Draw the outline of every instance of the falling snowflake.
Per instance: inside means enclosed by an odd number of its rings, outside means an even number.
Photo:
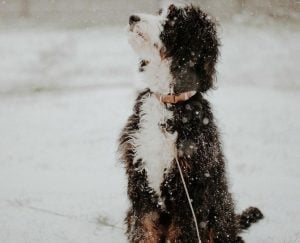
[[[209,123],[209,119],[205,117],[202,122],[203,122],[204,125],[207,125]]]

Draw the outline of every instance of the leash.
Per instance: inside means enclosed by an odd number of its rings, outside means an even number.
[[[184,187],[185,192],[193,218],[196,230],[198,241],[200,243],[201,243],[200,233],[199,231],[197,219],[195,213],[187,186],[185,181],[181,167],[178,158],[177,154],[178,156],[177,150],[175,142],[174,144],[172,144],[173,149],[176,163],[179,171],[182,183]],[[196,94],[196,92],[194,91],[190,91],[181,94],[177,96],[170,94],[172,95],[159,95],[155,94],[155,95],[161,103],[171,103],[175,104],[175,103],[188,100],[188,99]],[[163,109],[163,121],[165,124],[165,109]],[[163,132],[166,137],[165,132],[167,131],[163,131]],[[167,141],[170,143],[168,140]]]
[[[193,206],[191,200],[186,184],[182,171],[180,164],[178,160],[176,145],[174,143],[174,151],[175,159],[178,169],[180,173],[181,178],[184,188],[189,204],[193,217],[197,234],[197,236],[199,243],[201,243],[200,233],[199,231],[197,219],[195,214]]]

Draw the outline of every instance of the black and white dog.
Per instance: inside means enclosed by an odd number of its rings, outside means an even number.
[[[125,165],[128,178],[128,194],[131,204],[126,219],[128,240],[132,243],[182,242],[187,243],[199,242],[191,210],[176,161],[180,164],[198,223],[200,235],[202,243],[223,243],[244,242],[238,234],[249,226],[263,217],[262,213],[256,208],[249,208],[240,215],[235,214],[233,201],[228,189],[225,171],[225,160],[223,154],[218,132],[210,106],[209,102],[202,97],[204,93],[213,86],[214,77],[219,45],[215,25],[209,16],[196,7],[189,5],[180,6],[172,4],[159,12],[157,16],[144,14],[132,15],[129,20],[128,34],[130,43],[134,50],[140,58],[140,69],[147,84],[148,88],[139,94],[135,103],[134,110],[121,134],[119,149],[121,158]]]

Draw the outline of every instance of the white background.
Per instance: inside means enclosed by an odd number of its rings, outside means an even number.
[[[96,26],[71,28],[36,24],[19,29],[19,24],[29,20],[16,20],[1,24],[0,38],[0,243],[62,243],[125,242],[123,220],[127,206],[125,171],[116,156],[117,137],[131,110],[139,81],[135,74],[136,59],[127,43],[123,27]],[[220,21],[219,33],[222,44],[217,77],[217,89],[208,93],[207,97],[212,103],[224,144],[224,148],[228,163],[228,172],[231,188],[239,212],[250,205],[259,207],[265,215],[265,219],[244,234],[245,242],[262,243],[300,242],[299,141],[300,122],[299,107],[299,70],[300,52],[299,48],[300,34],[298,25],[292,22],[273,21],[268,18],[238,15],[228,21]]]

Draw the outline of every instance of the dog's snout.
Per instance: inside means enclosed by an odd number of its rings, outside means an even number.
[[[129,19],[129,24],[133,24],[140,21],[141,20],[139,16],[135,15],[131,15]]]

